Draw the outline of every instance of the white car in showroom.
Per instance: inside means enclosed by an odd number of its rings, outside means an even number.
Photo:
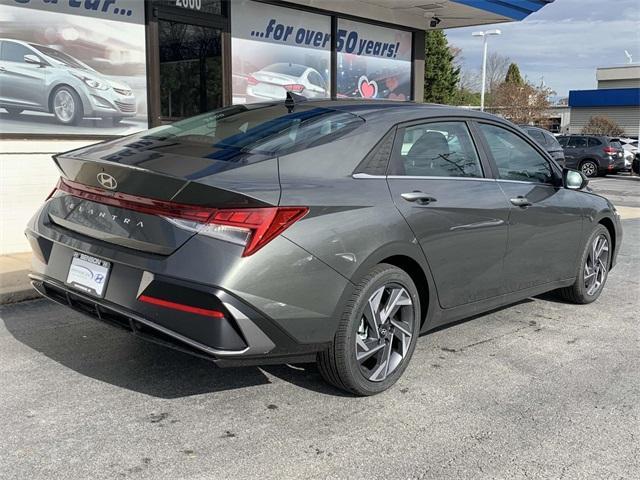
[[[329,96],[327,83],[319,72],[313,68],[303,65],[291,63],[276,63],[265,67],[247,77],[247,95],[264,100],[281,100],[286,98],[287,91],[311,98],[325,98]]]

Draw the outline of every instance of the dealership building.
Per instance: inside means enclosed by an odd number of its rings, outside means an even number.
[[[233,0],[0,0],[0,219],[0,255],[29,250],[22,233],[25,224],[55,184],[58,174],[50,155],[171,122],[220,107],[283,99],[287,91],[311,98],[368,98],[421,101],[423,88],[425,30],[520,21],[554,0],[300,0],[278,1]]]
[[[637,137],[640,131],[640,64],[630,64],[621,66],[598,68],[596,72],[597,89],[587,90],[574,90],[569,92],[570,122],[569,133],[580,133],[592,117],[599,116],[605,116],[616,122],[624,131],[626,136]]]

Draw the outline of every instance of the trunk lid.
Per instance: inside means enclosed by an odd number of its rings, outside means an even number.
[[[156,254],[169,255],[182,245],[197,232],[193,229],[180,228],[168,217],[127,209],[125,201],[122,206],[104,203],[104,196],[118,198],[138,197],[145,202],[168,202],[172,204],[199,207],[203,209],[251,208],[277,205],[280,194],[276,159],[260,153],[249,153],[234,149],[219,148],[185,139],[167,141],[140,135],[106,142],[53,157],[64,179],[90,188],[90,194],[95,193],[95,198],[82,197],[60,191],[49,201],[47,212],[51,221],[64,228],[105,242]]]

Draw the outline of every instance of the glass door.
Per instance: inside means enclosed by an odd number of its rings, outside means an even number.
[[[223,106],[222,40],[222,31],[216,28],[159,19],[158,23],[160,122],[169,122],[209,111]]]

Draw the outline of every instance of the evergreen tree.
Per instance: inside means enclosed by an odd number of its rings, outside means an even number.
[[[508,83],[518,85],[523,85],[524,81],[521,75],[518,65],[514,63],[511,63],[508,68],[505,78],[505,83]]]
[[[425,37],[425,62],[424,85],[424,101],[432,103],[450,104],[455,102],[458,89],[460,70],[454,63],[454,56],[449,47],[445,33],[441,30],[427,30]]]

